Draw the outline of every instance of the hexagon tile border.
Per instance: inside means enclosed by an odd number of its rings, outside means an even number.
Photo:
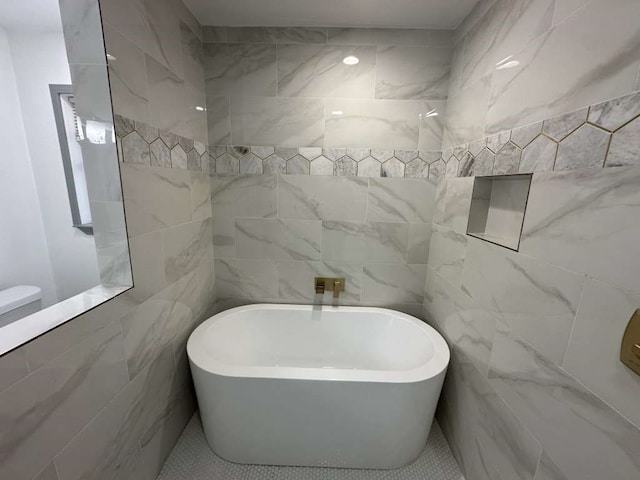
[[[260,146],[212,146],[159,130],[146,124],[115,115],[115,127],[120,158],[127,163],[201,171],[219,175],[258,174],[273,174],[420,178],[465,177],[572,170],[576,169],[640,165],[640,92],[631,94],[532,124],[496,134],[442,151],[387,150],[355,148],[286,147]]]

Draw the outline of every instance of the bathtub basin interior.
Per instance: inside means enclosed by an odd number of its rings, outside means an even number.
[[[222,312],[208,319],[193,332],[187,346],[204,432],[210,447],[220,456],[235,463],[363,468],[396,468],[406,465],[416,458],[425,446],[449,359],[449,350],[441,336],[429,326],[414,317],[386,309],[354,307],[315,307],[304,305],[250,305]]]

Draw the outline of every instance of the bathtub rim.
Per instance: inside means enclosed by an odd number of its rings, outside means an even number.
[[[433,327],[413,316],[391,309],[376,307],[341,306],[298,304],[249,304],[222,311],[204,320],[191,334],[187,343],[187,354],[189,362],[205,372],[226,377],[320,381],[372,382],[377,383],[413,383],[422,382],[437,377],[445,372],[450,360],[450,350],[445,340]],[[203,333],[216,321],[239,312],[264,309],[274,310],[281,309],[309,310],[318,307],[328,311],[334,310],[379,313],[395,316],[411,324],[425,333],[431,342],[434,354],[428,362],[413,369],[401,370],[385,370],[341,369],[337,368],[327,369],[313,367],[233,365],[224,363],[209,356],[202,341]]]

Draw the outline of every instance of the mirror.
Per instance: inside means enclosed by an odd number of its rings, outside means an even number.
[[[0,160],[0,354],[5,353],[125,291],[132,286],[132,281],[112,112],[101,27],[97,13],[97,1],[23,0],[19,2],[1,2],[0,7],[0,126],[4,148]]]

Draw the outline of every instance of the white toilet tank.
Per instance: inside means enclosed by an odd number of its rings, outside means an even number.
[[[22,285],[9,288],[4,290],[0,290],[0,328],[15,321],[39,311],[41,307],[42,293],[40,288],[35,286],[30,286]]]

